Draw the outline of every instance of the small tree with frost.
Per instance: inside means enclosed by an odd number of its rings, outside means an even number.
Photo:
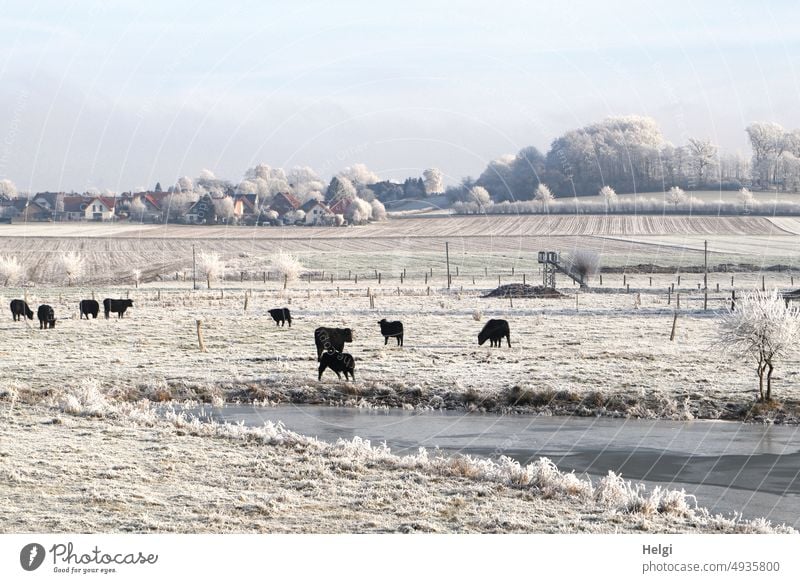
[[[684,190],[676,186],[670,188],[667,194],[667,202],[673,206],[676,211],[678,206],[686,202],[687,198]]]
[[[749,189],[745,188],[740,188],[738,195],[739,202],[741,203],[744,212],[749,212],[753,207],[755,202],[755,198],[753,194]]]
[[[608,186],[603,186],[599,192],[600,197],[602,198],[605,204],[607,210],[615,208],[618,200],[618,195],[612,187]]]
[[[771,401],[771,378],[777,361],[787,356],[795,346],[800,335],[800,308],[787,306],[776,290],[771,292],[757,292],[746,294],[737,302],[733,310],[729,309],[722,320],[718,338],[723,349],[750,360],[755,365],[759,381],[759,401]]]
[[[64,254],[60,258],[60,265],[67,278],[68,286],[72,286],[83,276],[85,269],[85,260],[78,252],[69,252]]]
[[[141,277],[142,273],[140,269],[136,268],[131,271],[131,276],[134,282],[136,288],[138,289],[141,279]]]
[[[549,209],[549,205],[556,199],[552,192],[546,184],[540,183],[536,188],[534,195],[534,199],[540,203],[545,210]]]
[[[16,257],[6,256],[0,256],[0,280],[2,280],[4,286],[12,285],[21,279],[24,271],[22,266]]]
[[[305,269],[302,263],[294,256],[284,252],[282,249],[271,258],[272,268],[278,274],[280,278],[285,278],[286,281],[293,281],[299,278]]]
[[[197,265],[200,272],[206,278],[208,290],[212,288],[212,281],[215,281],[221,278],[224,272],[224,264],[218,253],[208,252],[200,252],[200,253],[197,259]]]

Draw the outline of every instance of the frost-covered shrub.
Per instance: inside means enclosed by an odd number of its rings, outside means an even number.
[[[24,271],[23,267],[16,257],[8,256],[0,256],[0,281],[2,281],[4,286],[12,285],[18,282],[22,278]]]
[[[280,249],[279,252],[272,256],[271,262],[273,271],[277,273],[282,280],[284,278],[288,281],[293,281],[298,279],[305,269],[303,265],[297,258],[290,254],[286,253]]]
[[[78,252],[69,252],[60,256],[59,263],[67,278],[68,285],[72,286],[83,276],[85,268],[85,260]]]

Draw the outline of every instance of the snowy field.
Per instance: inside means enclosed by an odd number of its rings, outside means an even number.
[[[25,225],[2,227],[0,254],[18,257],[28,268],[28,286],[3,288],[0,305],[25,296],[34,311],[41,302],[54,306],[58,323],[53,330],[40,330],[37,322],[13,322],[8,311],[0,323],[0,414],[7,418],[0,435],[2,522],[8,532],[24,530],[234,532],[277,531],[621,532],[651,530],[662,532],[768,530],[765,525],[727,522],[685,510],[683,498],[634,500],[598,495],[598,485],[575,485],[568,477],[552,495],[530,476],[539,472],[468,464],[455,471],[452,461],[406,461],[356,445],[331,446],[281,437],[243,436],[230,429],[202,427],[154,415],[150,402],[290,402],[354,406],[677,419],[726,419],[797,423],[800,400],[797,356],[776,369],[773,390],[780,403],[773,407],[753,407],[757,380],[750,364],[722,352],[717,342],[718,319],[733,289],[792,288],[793,270],[711,273],[707,311],[701,290],[702,240],[709,240],[711,266],[729,262],[762,266],[791,263],[797,237],[791,224],[752,217],[559,217],[402,219],[359,229],[305,229]],[[598,248],[604,265],[620,267],[649,263],[670,267],[669,273],[607,272],[585,292],[560,277],[561,299],[491,299],[480,297],[501,283],[541,283],[535,251]],[[346,350],[356,357],[356,382],[342,382],[330,370],[318,382],[313,332],[318,325],[352,327],[355,338]],[[226,263],[226,280],[191,290],[191,248],[222,253]],[[79,320],[79,299],[129,296],[135,303],[123,319]],[[312,278],[284,284],[269,273],[271,257],[279,248],[293,253],[313,271]],[[54,258],[68,250],[81,252],[91,264],[87,276],[74,287],[65,287]],[[512,347],[477,346],[477,332],[493,316],[510,321]],[[406,331],[405,347],[384,346],[377,320],[402,319]],[[293,312],[293,327],[277,328],[266,310],[286,306]],[[29,489],[52,502],[46,515],[30,508]],[[444,242],[450,242],[452,286],[446,289]],[[47,452],[59,450],[91,461],[77,466],[67,454],[55,460]],[[130,270],[143,269],[145,284],[134,288]],[[201,320],[207,352],[199,351],[196,321]],[[681,298],[675,340],[669,340],[679,293]],[[230,447],[230,438],[248,443],[246,448]],[[207,439],[221,430],[226,440]],[[323,526],[313,517],[331,516]],[[365,494],[371,503],[356,508]],[[83,506],[108,512],[84,512]],[[210,468],[198,477],[196,467]]]

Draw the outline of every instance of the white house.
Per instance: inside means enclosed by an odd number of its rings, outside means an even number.
[[[305,225],[329,225],[334,223],[335,219],[334,213],[324,204],[315,200],[313,204],[307,205],[308,209],[306,211],[305,204],[303,209],[306,212],[305,217]]]
[[[84,211],[84,219],[89,220],[101,221],[114,220],[115,199],[109,197],[95,197],[90,199]]]

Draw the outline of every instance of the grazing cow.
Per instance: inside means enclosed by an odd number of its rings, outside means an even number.
[[[26,316],[29,320],[33,320],[33,313],[32,311],[24,300],[15,299],[10,302],[10,307],[12,315],[14,321],[19,321],[21,316]]]
[[[343,352],[344,342],[352,342],[352,332],[350,328],[343,329],[339,328],[318,327],[314,333],[316,347],[319,361],[323,352]]]
[[[390,322],[385,319],[381,319],[378,323],[381,329],[381,333],[385,339],[385,345],[388,345],[388,337],[396,337],[398,347],[403,345],[403,324],[399,321],[394,321]]]
[[[56,320],[55,318],[54,309],[49,305],[44,305],[38,306],[37,315],[38,319],[40,323],[40,329],[54,328]]]
[[[486,324],[478,336],[478,344],[483,345],[488,338],[491,342],[490,346],[494,347],[495,346],[499,347],[504,336],[507,340],[509,348],[511,346],[510,339],[510,331],[508,323],[506,320],[498,319],[490,319]]]
[[[328,368],[334,371],[340,380],[342,371],[345,375],[345,380],[348,380],[348,373],[355,381],[354,372],[354,358],[349,353],[333,352],[326,352],[321,355],[318,373],[318,380],[320,380],[324,371]]]
[[[290,329],[292,321],[291,316],[289,309],[284,307],[284,308],[269,309],[269,313],[277,325],[283,326],[285,322],[288,322]]]
[[[99,303],[95,300],[81,300],[79,304],[80,312],[80,317],[82,320],[85,314],[87,321],[90,315],[95,319],[97,318],[99,311]]]
[[[105,298],[103,302],[105,318],[108,319],[110,312],[118,313],[118,318],[123,318],[125,312],[129,307],[133,307],[133,300],[127,299],[115,299]]]

